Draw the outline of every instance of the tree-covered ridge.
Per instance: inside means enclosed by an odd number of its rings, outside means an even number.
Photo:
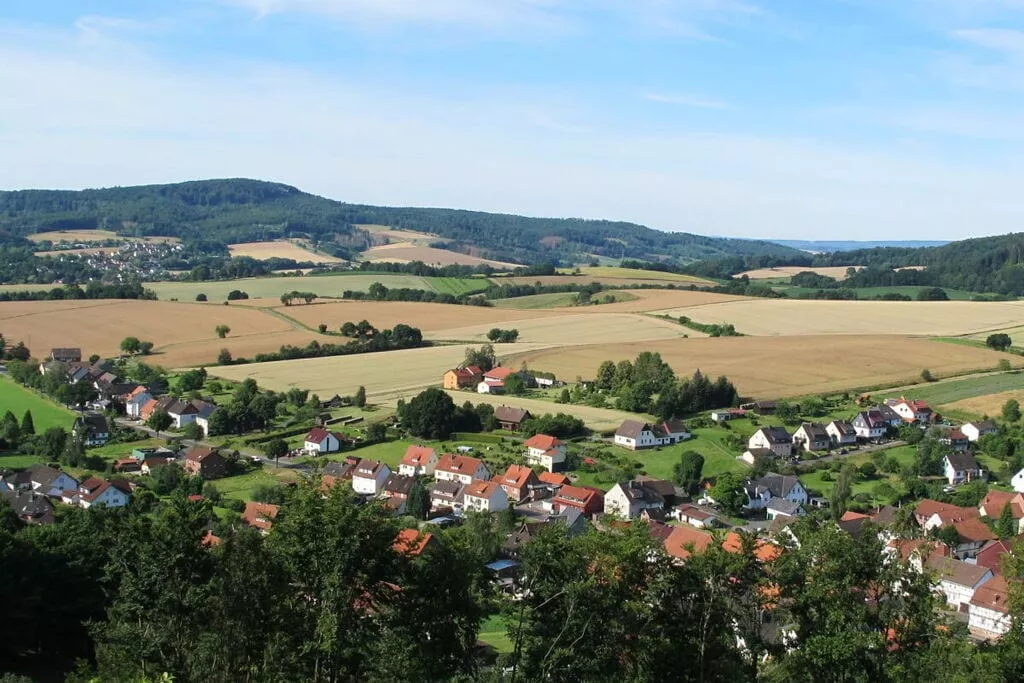
[[[288,185],[245,179],[228,179],[78,191],[28,190],[0,192],[0,234],[9,240],[48,230],[98,228],[136,236],[175,236],[190,240],[212,240],[224,243],[265,240],[300,235],[327,242],[341,234],[345,243],[360,248],[368,245],[368,235],[352,227],[356,224],[379,224],[437,234],[447,247],[461,251],[475,250],[490,256],[529,263],[554,259],[578,259],[593,256],[663,259],[682,262],[733,255],[754,256],[758,255],[795,256],[800,252],[784,246],[758,241],[714,238],[683,233],[666,233],[632,223],[597,220],[537,218],[450,209],[381,207],[343,203],[308,194]]]

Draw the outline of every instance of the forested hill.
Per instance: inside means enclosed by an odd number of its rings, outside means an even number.
[[[29,190],[0,192],[0,236],[9,242],[36,232],[86,228],[108,229],[126,235],[158,235],[228,243],[304,235],[321,242],[334,241],[358,249],[366,235],[352,226],[360,224],[376,224],[439,235],[441,246],[458,251],[474,251],[489,257],[528,263],[550,260],[579,261],[598,256],[681,262],[729,256],[796,256],[799,252],[788,247],[761,241],[713,238],[684,233],[663,232],[632,223],[596,220],[535,218],[450,209],[377,207],[339,202],[312,195],[283,184],[243,179],[230,179],[78,191]]]

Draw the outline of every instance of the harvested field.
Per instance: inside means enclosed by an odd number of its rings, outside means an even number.
[[[253,358],[257,353],[277,352],[282,345],[305,346],[314,339],[321,343],[336,343],[345,341],[339,337],[323,335],[305,330],[290,329],[285,331],[239,336],[233,332],[225,339],[215,338],[171,344],[157,349],[159,355],[154,355],[152,362],[170,368],[183,368],[214,364],[221,349],[227,348],[234,358]]]
[[[729,303],[749,300],[743,297],[685,290],[655,290],[628,290],[629,294],[633,295],[633,300],[595,306],[577,307],[560,310],[576,313],[596,314],[615,313],[636,313],[660,311],[663,309],[674,308],[685,310],[690,307]],[[677,315],[688,315],[686,312]]]
[[[496,406],[503,405],[528,409],[533,415],[564,413],[580,417],[592,430],[601,431],[614,429],[620,426],[625,419],[645,419],[633,413],[604,408],[596,408],[584,405],[558,404],[550,401],[510,396],[483,395],[462,391],[447,391],[459,406],[468,399],[474,403],[486,403]]]
[[[571,345],[583,344],[632,342],[681,338],[692,331],[675,323],[641,315],[618,313],[611,313],[604,315],[570,314],[564,313],[553,317],[505,321],[501,327],[519,329],[519,342],[546,344]],[[487,332],[495,325],[484,324],[472,326],[458,327],[433,331],[430,336],[437,339],[476,342],[487,342]]]
[[[243,243],[228,245],[230,255],[234,257],[245,256],[260,260],[272,258],[283,258],[292,259],[298,262],[329,263],[340,263],[344,260],[331,256],[317,253],[289,240],[274,240],[276,241]]]
[[[356,224],[354,227],[364,230],[372,234],[376,237],[385,238],[390,242],[412,242],[417,243],[422,242],[426,243],[435,239],[437,239],[438,235],[432,233],[411,231],[392,228],[388,226],[367,224]]]
[[[0,326],[8,340],[23,340],[37,356],[43,356],[51,347],[81,347],[84,355],[118,355],[120,341],[128,335],[156,343],[151,362],[169,367],[214,361],[220,348],[236,346],[255,338],[263,351],[275,350],[282,342],[272,335],[295,332],[291,324],[261,311],[247,308],[153,301],[118,300],[9,302],[0,304]],[[226,324],[232,329],[227,340],[217,339],[214,329],[218,324]],[[307,341],[312,335],[302,332]]]
[[[660,311],[674,317],[685,315],[700,323],[733,323],[742,334],[758,336],[839,335],[859,334],[955,336],[1019,325],[1024,316],[1024,302],[970,302],[966,301],[926,302],[847,301],[740,299],[733,302]]]
[[[370,248],[362,253],[363,260],[372,262],[377,261],[404,263],[414,261],[420,261],[429,265],[467,265],[472,266],[488,264],[497,268],[514,268],[519,266],[514,264],[481,258],[452,251],[425,246],[421,246],[411,242],[398,242],[391,244],[383,245]]]
[[[400,322],[419,328],[426,333],[475,325],[491,327],[502,326],[509,321],[517,321],[537,317],[558,317],[557,313],[549,311],[513,311],[486,307],[407,302],[382,302],[350,301],[317,303],[284,307],[277,301],[272,301],[276,311],[313,328],[322,323],[327,324],[331,330],[336,330],[346,321],[358,322],[365,319],[380,329],[393,327]]]
[[[117,251],[119,247],[93,247],[91,248],[80,248],[59,250],[41,251],[35,252],[35,256],[42,257],[56,257],[70,255],[75,255],[84,256],[105,253],[112,253]]]
[[[637,269],[631,269],[612,266],[579,267],[580,277],[587,277],[608,278],[612,280],[621,280],[642,282],[649,281],[661,281],[681,284],[714,285],[714,282],[701,278],[683,274]],[[560,269],[559,271],[569,275],[578,269]]]
[[[847,276],[847,266],[825,267],[810,267],[788,266],[789,267],[766,268],[749,271],[736,276],[737,277],[747,276],[751,280],[765,279],[788,278],[801,272],[811,272],[838,280],[844,280]],[[864,266],[856,266],[855,269],[860,270]]]
[[[828,392],[895,382],[912,383],[918,381],[921,369],[928,368],[937,376],[993,367],[1004,357],[1016,367],[1024,365],[1022,357],[923,339],[893,336],[812,336],[808,337],[743,337],[692,339],[622,344],[598,344],[516,354],[507,364],[517,366],[522,362],[556,373],[560,377],[593,377],[601,361],[632,359],[642,351],[656,351],[681,375],[689,375],[698,369],[711,376],[727,375],[745,396],[768,398]]]
[[[37,243],[45,241],[56,242],[66,241],[67,242],[82,242],[101,241],[109,239],[116,239],[119,237],[115,232],[104,230],[92,230],[85,229],[81,230],[67,230],[42,232],[27,236],[27,239]]]
[[[193,301],[197,293],[205,293],[210,301],[224,301],[230,291],[238,289],[247,293],[253,298],[279,298],[281,294],[292,291],[310,291],[322,296],[340,297],[345,290],[366,291],[372,283],[379,282],[390,288],[402,288],[431,289],[428,279],[412,275],[396,274],[366,274],[359,272],[320,276],[294,276],[255,278],[221,281],[195,282],[180,281],[147,283],[146,287],[152,289],[161,300],[175,298],[181,301]]]
[[[432,347],[377,353],[208,368],[210,374],[238,381],[252,376],[262,386],[279,391],[298,386],[326,398],[334,394],[352,394],[361,384],[372,399],[389,398],[395,400],[400,397],[410,398],[427,386],[440,386],[444,371],[461,363],[465,355],[464,345]],[[507,354],[511,345],[495,345],[499,354]],[[467,398],[478,395],[466,393]]]
[[[56,284],[2,284],[0,287],[0,292],[36,291],[48,291],[56,288],[59,289],[64,285]]]
[[[946,406],[968,400],[973,400],[1007,392],[1024,391],[1024,374],[1013,372],[993,372],[984,375],[953,379],[937,382],[921,384],[917,386],[889,392],[879,392],[879,398],[896,398],[903,397],[923,400],[935,406]]]
[[[940,405],[936,408],[942,413],[955,413],[980,417],[985,416],[1000,416],[1003,405],[1009,400],[1015,400],[1024,404],[1024,389],[1019,390],[1002,392],[964,399],[951,403]]]

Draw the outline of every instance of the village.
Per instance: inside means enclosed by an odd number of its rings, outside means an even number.
[[[1001,429],[992,418],[953,425],[920,400],[889,398],[875,404],[867,393],[851,400],[849,414],[820,422],[791,417],[792,431],[778,415],[793,411],[788,402],[763,400],[714,409],[682,420],[625,419],[614,432],[560,435],[532,430],[536,415],[510,404],[493,407],[493,431],[436,440],[417,438],[403,431],[400,417],[356,411],[352,397],[302,397],[315,405],[313,428],[289,428],[286,448],[264,457],[217,443],[216,421],[230,409],[198,390],[170,393],[168,382],[139,383],[123,379],[111,361],[83,360],[80,348],[54,348],[34,371],[64,376],[69,386],[89,387],[70,432],[87,450],[102,449],[109,455],[105,472],[82,471],[48,462],[0,472],[0,491],[23,523],[44,525],[59,522],[61,506],[118,508],[130,505],[168,467],[201,483],[189,500],[200,501],[234,479],[259,476],[281,488],[314,481],[325,496],[335,487],[349,487],[358,500],[376,503],[411,524],[396,540],[396,546],[420,551],[432,543],[432,534],[476,514],[511,515],[515,522],[500,551],[487,565],[495,584],[513,600],[522,595],[518,555],[541,528],[559,525],[570,536],[640,523],[674,561],[681,563],[713,546],[739,553],[745,538],[756,538],[758,560],[769,563],[800,543],[799,517],[831,514],[842,532],[878,534],[891,557],[934,576],[936,590],[977,639],[997,638],[1010,629],[1009,588],[1000,564],[1024,529],[1024,468],[998,486],[987,485],[994,473],[980,462],[980,444]],[[815,489],[831,471],[838,478],[851,475],[854,460],[867,481],[879,476],[887,452],[913,457],[907,436],[933,439],[939,454],[939,471],[922,479],[925,493],[948,498],[968,486],[985,486],[978,504],[958,505],[928,497],[899,496],[884,505],[871,496],[838,500],[834,492]],[[443,373],[442,388],[467,395],[502,392],[513,375],[527,387],[543,390],[564,386],[554,377],[496,366],[486,372],[467,364]],[[279,497],[255,499],[247,491],[232,500],[237,517],[211,518],[204,544],[220,545],[227,518],[267,536],[281,511]],[[614,482],[600,479],[601,459],[635,458],[635,467],[617,469]],[[735,449],[711,474],[701,453],[725,444]],[[108,444],[116,430],[142,430],[139,443]],[[676,465],[700,457],[696,473]],[[668,466],[655,467],[655,458],[670,451]],[[741,426],[754,431],[743,440]],[[829,509],[842,504],[841,515]],[[293,474],[286,482],[275,475]]]

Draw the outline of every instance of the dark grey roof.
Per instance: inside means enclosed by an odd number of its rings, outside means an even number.
[[[814,439],[827,439],[829,438],[824,425],[819,423],[805,422],[801,424],[801,429],[810,437]]]
[[[76,426],[81,426],[93,433],[109,433],[109,426],[106,417],[98,413],[89,413],[76,419]]]
[[[946,458],[955,471],[979,470],[980,468],[978,463],[972,455],[966,454],[947,454]]]
[[[335,462],[331,461],[323,468],[323,474],[339,478],[344,478],[350,476],[355,465],[345,462]]]
[[[26,491],[9,491],[5,490],[1,493],[8,501],[19,518],[34,524],[49,524],[54,522],[53,506],[47,497],[34,492]]]
[[[459,481],[447,481],[441,480],[434,483],[429,491],[432,498],[440,498],[452,501],[458,501],[462,496],[462,492],[464,487]]]
[[[408,476],[392,473],[385,481],[383,487],[383,491],[393,494],[402,495],[408,495],[412,489],[416,482],[416,477]]]
[[[979,432],[987,432],[997,431],[997,426],[995,422],[991,420],[984,420],[968,423],[975,427]]]
[[[835,420],[830,423],[833,427],[834,425],[838,431],[843,434],[850,435],[855,433],[853,426],[848,422],[840,420]]]
[[[784,498],[799,482],[798,477],[782,475],[775,473],[769,473],[759,479],[750,482],[759,488],[768,490],[774,497]]]
[[[63,471],[41,464],[35,464],[25,470],[22,476],[28,475],[25,483],[33,483],[38,484],[42,487],[47,487],[53,484],[61,475]]]
[[[758,431],[764,434],[770,443],[786,444],[792,442],[792,437],[785,428],[778,426],[770,426],[766,427],[761,427]]]
[[[499,422],[505,422],[517,424],[530,417],[529,411],[525,409],[506,406],[502,405],[494,409],[494,417]]]
[[[646,423],[634,420],[625,420],[616,431],[615,435],[636,440],[644,430],[650,429],[650,425]]]
[[[789,516],[797,515],[801,509],[801,505],[779,497],[772,497],[766,505],[766,508]]]
[[[636,502],[659,504],[664,504],[664,497],[652,488],[645,486],[644,482],[634,481],[636,480],[619,484],[627,498],[631,503]]]

